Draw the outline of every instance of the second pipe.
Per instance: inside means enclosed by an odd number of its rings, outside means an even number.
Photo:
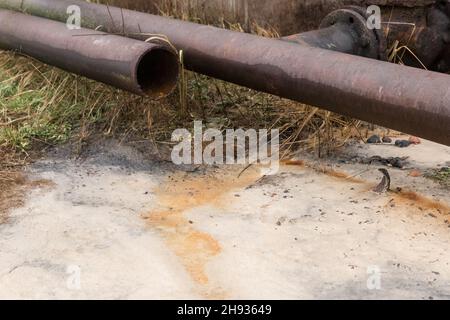
[[[13,50],[32,57],[43,62],[60,68],[113,86],[136,94],[157,97],[167,94],[172,91],[177,82],[179,67],[177,56],[171,49],[163,45],[149,43],[86,29],[71,30],[63,23],[45,19],[7,10],[0,10],[0,49]]]

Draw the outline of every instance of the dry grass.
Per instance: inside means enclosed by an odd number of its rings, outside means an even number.
[[[11,53],[0,52],[0,146],[9,148],[26,153],[35,147],[41,149],[70,140],[75,142],[80,151],[92,135],[115,136],[125,139],[150,139],[156,143],[166,144],[170,139],[174,128],[191,128],[193,119],[202,119],[207,126],[220,129],[233,128],[281,128],[284,149],[288,152],[302,145],[324,152],[355,134],[353,128],[360,123],[321,110],[237,86],[190,72],[186,73],[186,99],[180,99],[178,90],[166,98],[156,101],[132,95],[96,82],[61,71],[25,57],[19,57]],[[189,111],[187,115],[182,110],[180,100],[184,100]]]
[[[437,169],[426,173],[425,176],[426,177],[435,181],[441,184],[441,185],[450,189],[450,169],[449,167],[445,167],[443,168]]]
[[[77,151],[82,151],[83,146],[92,138],[116,136],[125,141],[150,140],[157,145],[162,144],[167,145],[175,128],[192,128],[192,120],[203,120],[206,126],[219,129],[234,128],[280,128],[283,147],[283,155],[287,156],[299,147],[304,147],[321,155],[328,153],[352,137],[361,135],[358,130],[360,122],[308,106],[265,94],[189,72],[185,72],[185,79],[177,90],[167,97],[158,101],[136,96],[46,65],[29,58],[6,52],[0,52],[0,148],[8,148],[26,156],[30,150],[37,149],[41,150],[50,146],[68,141],[75,143]],[[253,32],[263,36],[277,37],[277,32],[252,25]],[[196,18],[181,12],[176,12],[168,7],[164,14],[189,19]],[[241,26],[221,21],[223,27],[241,31]]]

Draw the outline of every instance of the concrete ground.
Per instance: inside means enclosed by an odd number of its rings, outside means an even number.
[[[61,149],[29,167],[27,175],[32,184],[22,207],[10,210],[8,221],[0,226],[0,298],[61,299],[65,298],[148,299],[389,299],[450,299],[450,206],[449,190],[416,173],[450,164],[450,148],[424,141],[422,144],[404,149],[381,145],[373,146],[353,144],[332,160],[319,160],[300,154],[297,161],[285,163],[278,174],[265,177],[257,166],[244,170],[240,167],[176,167],[169,163],[151,160],[133,148],[110,142],[94,147],[84,159],[72,159]],[[390,168],[393,192],[378,194],[371,191],[380,180],[379,165],[362,164],[359,160],[374,155],[408,157],[408,165],[403,170]]]

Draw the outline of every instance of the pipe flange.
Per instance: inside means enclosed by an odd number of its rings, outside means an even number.
[[[387,44],[387,39],[384,33],[382,28],[370,30],[368,27],[368,31],[372,31],[375,35],[377,39],[378,43],[378,52],[379,56],[378,59],[380,60],[387,61],[387,49],[388,51]],[[344,9],[346,9],[353,10],[357,12],[366,19],[366,26],[367,24],[368,18],[369,20],[371,14],[367,12],[367,9],[363,7],[354,5],[348,5],[350,6],[345,6]]]
[[[320,25],[320,28],[327,28],[339,24],[343,24],[349,26],[357,39],[359,44],[358,55],[359,55],[375,59],[381,59],[380,47],[380,43],[375,32],[367,27],[367,19],[357,11],[352,8],[344,8],[332,12],[323,19]]]

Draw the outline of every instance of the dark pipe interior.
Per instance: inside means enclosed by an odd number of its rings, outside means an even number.
[[[137,67],[137,81],[140,87],[145,94],[151,96],[162,96],[170,93],[177,83],[179,71],[179,65],[177,57],[175,54],[165,49],[157,48],[148,51],[140,60]]]

